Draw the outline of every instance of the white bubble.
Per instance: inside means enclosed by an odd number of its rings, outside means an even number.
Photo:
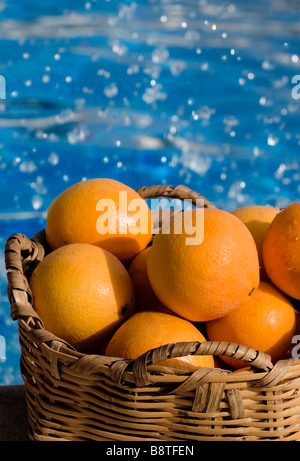
[[[142,98],[147,104],[151,104],[156,101],[159,100],[163,101],[164,100],[167,98],[167,94],[162,91],[162,85],[160,84],[158,84],[153,87],[149,88],[146,88],[145,92],[142,97]]]
[[[85,141],[88,135],[88,131],[83,127],[77,127],[75,128],[67,134],[68,142],[73,145],[79,143],[77,142],[81,142]]]
[[[19,169],[22,172],[28,173],[31,173],[36,170],[37,167],[33,161],[24,161],[20,164]]]
[[[110,76],[110,72],[107,71],[103,69],[99,69],[97,72],[98,77],[99,76],[103,76],[105,78],[109,78]]]
[[[39,210],[41,207],[43,203],[43,202],[42,198],[38,195],[34,195],[31,200],[32,206],[34,210]]]
[[[118,56],[122,56],[126,54],[128,50],[127,46],[119,42],[121,41],[117,40],[114,40],[111,44],[113,53],[117,54]]]
[[[104,90],[103,90],[106,97],[111,98],[115,97],[118,93],[118,88],[115,83],[112,83],[104,88]]]
[[[153,51],[151,56],[154,63],[161,63],[167,60],[169,56],[169,52],[167,49],[163,48],[158,48]]]
[[[267,70],[268,71],[274,70],[275,66],[267,60],[265,60],[262,62],[262,66],[261,66],[263,70]]]
[[[259,100],[259,104],[261,105],[265,105],[267,100],[266,97],[262,96]]]
[[[179,76],[181,73],[185,71],[187,67],[187,63],[185,61],[175,59],[177,60],[171,60],[170,65],[170,71],[173,76]]]
[[[267,140],[267,144],[270,146],[275,146],[279,141],[279,140],[275,135],[271,134],[269,134]]]
[[[48,160],[48,162],[53,165],[55,166],[56,165],[59,163],[59,159],[58,155],[54,152],[53,152],[49,155]]]
[[[260,150],[256,145],[253,149],[253,154],[256,158],[257,157],[260,155]]]

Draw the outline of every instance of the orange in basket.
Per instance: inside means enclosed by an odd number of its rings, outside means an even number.
[[[226,341],[238,344],[243,344],[254,349],[264,352],[270,355],[273,362],[283,359],[290,349],[296,326],[296,312],[289,298],[283,294],[275,287],[271,283],[261,282],[258,288],[243,306],[221,318],[206,323],[206,330],[208,338],[212,341]],[[246,365],[241,360],[233,359],[229,357],[221,358],[228,364],[236,369]]]
[[[97,178],[77,183],[64,190],[52,203],[48,210],[46,229],[46,238],[52,250],[68,243],[85,243],[94,244],[111,252],[125,264],[137,254],[145,248],[152,238],[152,222],[151,213],[146,201],[142,199],[140,195],[130,187],[112,179],[102,178]]]
[[[175,315],[162,312],[146,311],[135,313],[127,320],[123,324],[115,333],[108,344],[105,352],[107,356],[114,357],[119,357],[135,359],[144,353],[151,349],[168,344],[190,341],[200,342],[205,341],[204,337],[196,327],[190,322]],[[193,371],[201,367],[214,367],[214,358],[210,355],[205,356],[190,355],[183,357],[177,357],[160,362],[161,365]]]
[[[203,210],[204,214],[204,239],[202,243],[194,245],[187,245],[187,233],[174,233],[174,226],[170,226],[170,234],[160,233],[155,236],[147,258],[147,269],[150,282],[155,293],[162,303],[175,313],[191,321],[200,322],[218,318],[239,307],[244,303],[257,287],[259,283],[259,263],[257,249],[253,238],[249,230],[241,220],[226,211],[208,208]],[[196,210],[192,210],[195,229],[197,225]],[[178,214],[176,219],[182,219],[183,214]]]
[[[135,293],[135,311],[146,310],[156,310],[166,312],[170,310],[165,306],[160,301],[155,294],[149,281],[147,270],[147,256],[149,252],[150,248],[146,248],[146,249],[142,251],[132,260],[127,269],[132,281],[134,287]]]
[[[263,261],[262,250],[264,240],[269,227],[271,223],[280,210],[274,207],[261,205],[251,205],[235,209],[231,213],[237,217],[247,226],[251,233],[255,241],[257,248],[259,258],[260,268],[260,276],[261,280],[269,281],[268,277],[265,270]]]
[[[46,329],[81,351],[100,347],[102,343],[107,341],[114,332],[127,317],[132,314],[134,307],[134,291],[129,275],[120,261],[110,253],[96,246],[87,244],[70,244],[61,247],[48,254],[36,267],[30,280],[30,285],[33,296],[33,306],[43,322]]]
[[[265,268],[270,279],[278,288],[288,295],[296,299],[300,300],[300,203],[293,202],[285,208],[276,216],[271,224],[266,236],[263,247],[263,256]]]

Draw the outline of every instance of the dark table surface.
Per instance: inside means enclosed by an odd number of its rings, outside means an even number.
[[[0,386],[0,441],[28,441],[28,430],[27,413],[25,397],[25,391],[24,386],[20,385],[14,386]]]

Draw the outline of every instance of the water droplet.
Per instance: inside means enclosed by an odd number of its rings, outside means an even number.
[[[118,88],[115,83],[112,83],[104,88],[104,90],[103,90],[106,97],[111,98],[115,97],[118,93]]]
[[[279,140],[275,135],[271,134],[269,134],[267,140],[267,144],[270,146],[275,146],[279,141]]]
[[[34,195],[36,196],[33,196],[31,202],[32,200],[32,205],[34,210],[39,210],[41,207],[43,202],[42,198],[38,195]]]
[[[163,48],[158,48],[154,50],[151,55],[152,61],[155,63],[161,63],[165,62],[168,58],[169,56],[169,52],[167,49]]]
[[[170,65],[170,71],[173,76],[179,76],[182,72],[186,70],[187,66],[187,64],[185,61],[181,60],[171,60]]]
[[[54,166],[58,164],[59,162],[59,158],[57,154],[53,152],[53,153],[50,154],[48,158],[48,162]]]
[[[20,164],[19,169],[22,172],[28,173],[31,173],[36,170],[37,167],[33,161],[24,161]]]

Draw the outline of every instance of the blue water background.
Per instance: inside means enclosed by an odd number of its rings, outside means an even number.
[[[20,232],[30,236],[44,227],[47,208],[53,199],[66,187],[85,178],[111,177],[126,183],[134,188],[154,184],[184,184],[200,192],[217,205],[227,210],[253,203],[284,206],[292,200],[299,200],[300,186],[299,162],[300,126],[299,102],[291,79],[300,73],[300,5],[298,1],[266,0],[240,1],[179,0],[107,1],[51,0],[40,2],[25,0],[0,0],[0,73],[6,80],[6,100],[0,100],[0,262],[0,334],[6,343],[5,360],[0,358],[0,385],[22,383],[19,371],[20,352],[16,322],[11,321],[6,291],[6,278],[3,255],[5,241],[12,233]]]

